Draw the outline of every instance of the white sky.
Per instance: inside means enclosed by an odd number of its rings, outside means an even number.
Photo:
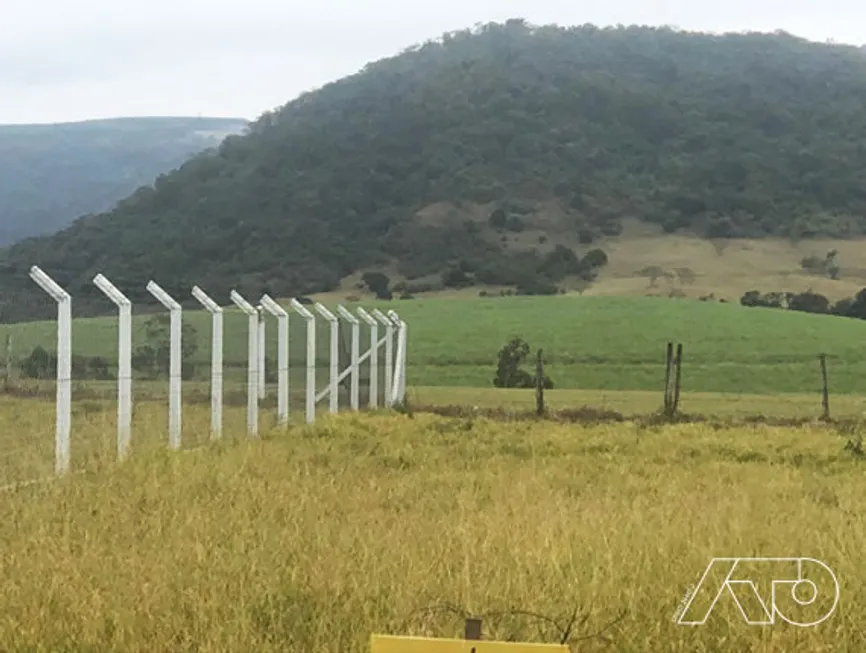
[[[0,123],[54,122],[121,116],[172,115],[232,116],[253,119],[302,93],[356,71],[370,61],[399,52],[406,46],[478,23],[522,17],[535,24],[634,24],[667,25],[703,31],[783,30],[818,41],[832,40],[859,45],[866,42],[866,3],[862,0],[727,0],[718,3],[705,0],[442,0],[420,3],[403,0],[147,0],[0,0]]]

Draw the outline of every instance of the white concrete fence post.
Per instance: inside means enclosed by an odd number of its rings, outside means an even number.
[[[98,273],[92,282],[118,307],[118,371],[117,378],[118,384],[117,431],[117,452],[119,460],[124,460],[129,456],[131,441],[132,392],[131,387],[132,378],[131,361],[132,354],[131,341],[131,301],[103,275]]]
[[[406,325],[395,311],[392,310],[388,312],[388,316],[393,322],[397,328],[397,349],[394,362],[394,374],[392,390],[392,405],[403,402],[405,395],[405,375],[406,343]]]
[[[258,399],[260,402],[264,400],[266,396],[266,325],[265,321],[264,308],[260,303],[256,308],[258,316],[258,343],[257,347],[258,359]]]
[[[211,376],[211,437],[218,440],[222,436],[223,362],[223,309],[196,285],[192,290],[192,295],[212,316]]]
[[[57,330],[56,410],[55,459],[55,474],[64,475],[70,471],[71,457],[70,435],[71,427],[71,345],[72,341],[71,324],[71,296],[43,271],[35,265],[30,268],[30,278],[57,302],[58,309]]]
[[[384,390],[384,403],[387,408],[393,406],[392,386],[393,382],[393,342],[394,322],[378,309],[374,309],[371,314],[384,325],[386,329],[385,342],[385,367]]]
[[[151,280],[146,287],[147,291],[170,312],[170,350],[169,373],[169,442],[172,449],[177,450],[181,448],[182,438],[182,306],[156,283]]]

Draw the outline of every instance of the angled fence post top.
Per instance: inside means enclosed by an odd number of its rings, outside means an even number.
[[[399,327],[404,323],[397,313],[393,310],[389,310],[387,315],[391,320],[393,324]]]
[[[197,286],[193,286],[191,295],[210,312],[215,314],[224,312],[222,311],[224,310],[203,291]]]
[[[330,322],[337,322],[338,320],[336,316],[329,310],[325,306],[320,303],[316,303],[314,307],[317,312],[324,318]]]
[[[260,298],[260,303],[263,309],[275,317],[284,317],[288,316],[288,312],[284,309],[274,300],[269,295],[265,294]]]
[[[388,326],[393,326],[393,321],[391,320],[377,308],[378,309],[373,309],[372,314],[375,318],[379,320],[383,325]]]
[[[306,319],[310,320],[314,319],[314,315],[302,304],[296,299],[292,298],[290,302],[290,307],[294,310],[300,315]]]
[[[233,303],[245,313],[251,316],[258,315],[258,311],[250,303],[234,290],[230,291],[230,298]]]
[[[357,310],[358,315],[362,318],[362,320],[372,327],[374,326],[378,326],[378,322],[362,307],[358,307]]]
[[[94,277],[93,282],[107,297],[119,307],[126,306],[131,306],[131,301],[111,282],[103,275],[101,273]]]
[[[63,302],[71,299],[71,295],[57,284],[56,282],[37,266],[33,265],[30,270],[30,278],[57,302]]]
[[[359,325],[360,323],[358,319],[349,311],[343,305],[338,305],[336,309],[340,316],[344,318],[348,323],[355,325]]]
[[[146,289],[166,308],[173,311],[181,310],[180,304],[175,300],[164,290],[152,280],[147,283]]]

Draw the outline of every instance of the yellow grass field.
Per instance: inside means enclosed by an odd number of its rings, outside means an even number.
[[[160,430],[165,414],[161,404],[140,416],[135,454],[124,464],[111,463],[113,420],[94,410],[78,417],[78,442],[91,442],[91,472],[0,494],[0,576],[0,649],[7,651],[280,651],[354,653],[368,650],[371,633],[459,637],[464,614],[483,615],[485,638],[556,642],[575,609],[578,616],[570,642],[573,651],[729,652],[865,651],[866,569],[860,559],[866,540],[861,498],[866,494],[865,462],[845,450],[845,438],[826,428],[711,428],[697,424],[646,428],[633,423],[588,427],[549,422],[443,418],[427,414],[343,414],[285,432],[267,431],[259,441],[232,438],[183,453],[166,452]],[[809,628],[746,625],[730,604],[718,606],[704,626],[687,627],[673,623],[677,606],[714,556],[809,556],[824,561],[835,572],[841,588],[838,608],[825,623]],[[5,448],[50,423],[50,403],[3,399]],[[185,434],[207,432],[207,410],[186,412]],[[494,614],[519,610],[546,615],[559,627],[526,616]],[[242,434],[242,408],[231,408],[233,429]]]

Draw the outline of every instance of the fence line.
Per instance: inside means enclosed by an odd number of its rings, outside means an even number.
[[[385,406],[392,407],[405,399],[407,325],[394,310],[385,315],[376,308],[369,313],[362,308],[357,309],[358,316],[370,327],[370,346],[366,352],[360,352],[360,320],[345,307],[337,305],[336,314],[321,304],[314,304],[315,311],[330,324],[329,386],[317,395],[315,385],[316,348],[316,316],[293,297],[289,303],[290,309],[305,320],[307,333],[305,422],[309,424],[315,422],[315,405],[327,397],[329,413],[339,412],[338,386],[346,377],[350,377],[350,409],[359,410],[360,365],[370,362],[370,406],[378,405],[378,349],[385,346]],[[264,398],[265,313],[270,314],[278,320],[278,377],[277,418],[282,427],[289,422],[289,312],[265,293],[255,307],[233,289],[229,300],[248,316],[247,387],[247,428],[249,437],[257,437],[259,405]],[[30,276],[57,304],[57,379],[55,454],[55,476],[69,474],[71,459],[71,369],[72,350],[70,294],[37,266],[32,266]],[[131,439],[132,390],[131,301],[101,274],[92,281],[118,308],[118,414],[117,455],[121,461],[129,455]],[[169,379],[169,446],[175,451],[182,447],[182,306],[152,279],[145,287],[170,313]],[[197,286],[193,286],[191,295],[212,315],[211,392],[211,439],[222,437],[223,398],[223,308]],[[349,324],[351,332],[351,353],[347,368],[340,371],[339,344],[340,317]],[[385,325],[386,335],[379,339],[378,325]],[[392,351],[395,332],[397,337],[396,356]]]

